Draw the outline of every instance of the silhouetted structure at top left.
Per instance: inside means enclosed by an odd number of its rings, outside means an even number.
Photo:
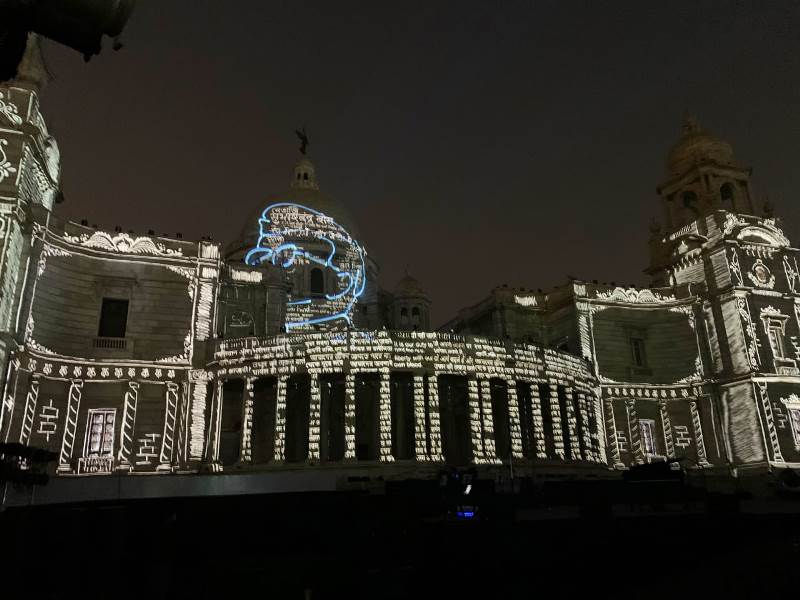
[[[0,5],[0,82],[17,77],[17,68],[23,56],[29,34],[36,33],[65,45],[81,53],[87,61],[94,55],[100,52],[104,35],[114,38],[114,50],[121,48],[119,37],[135,5],[135,0],[1,0]]]

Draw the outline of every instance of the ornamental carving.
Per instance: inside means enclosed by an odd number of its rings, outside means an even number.
[[[735,228],[739,226],[747,225],[747,221],[742,218],[737,218],[733,213],[727,213],[726,216],[723,231],[725,235],[730,235]]]
[[[740,265],[737,252],[735,248],[731,247],[729,250],[729,267],[731,272],[734,276],[736,280],[736,285],[743,286],[744,283]]]
[[[148,237],[132,237],[125,233],[120,233],[112,237],[109,233],[98,231],[91,234],[83,234],[79,236],[64,235],[64,240],[81,246],[114,252],[133,254],[145,254],[170,257],[183,256],[182,249],[171,249],[160,243],[154,241]]]
[[[780,398],[780,402],[781,402],[788,408],[800,409],[800,397],[796,394],[792,393],[786,398]]]
[[[757,259],[748,273],[748,277],[755,286],[768,289],[773,289],[775,282],[775,277],[761,259]]]
[[[7,158],[3,146],[8,146],[8,141],[4,139],[0,139],[0,182],[14,174],[17,170]]]
[[[514,302],[522,306],[529,307],[533,307],[537,306],[537,300],[535,296],[524,296],[514,295]]]
[[[9,100],[4,100],[3,92],[0,92],[0,114],[4,115],[9,122],[13,125],[20,126],[23,122],[21,117],[19,116],[17,107]]]
[[[798,268],[796,260],[794,258],[790,261],[788,256],[784,255],[783,258],[783,265],[788,285],[791,293],[795,293],[798,276]]]
[[[191,356],[192,344],[191,333],[187,333],[184,339],[183,346],[183,352],[180,354],[168,357],[160,358],[155,362],[162,363],[170,363],[188,361]]]
[[[45,243],[39,258],[37,269],[37,274],[40,278],[45,270],[48,257],[64,257],[73,256],[70,252],[49,244]]]
[[[678,299],[673,295],[666,295],[655,292],[649,289],[644,289],[628,288],[617,287],[613,291],[597,292],[595,298],[603,300],[607,300],[625,303],[629,303],[650,304],[674,302]]]
[[[756,328],[751,318],[750,313],[749,306],[745,298],[739,297],[737,303],[738,310],[747,339],[748,344],[747,346],[749,361],[752,368],[758,370],[760,361],[757,344]]]

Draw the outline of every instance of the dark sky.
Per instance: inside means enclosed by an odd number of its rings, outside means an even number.
[[[108,48],[86,65],[77,53],[47,43],[47,57],[55,77],[44,97],[44,109],[62,148],[65,200],[60,214],[106,227],[165,232],[230,241],[266,196],[285,190],[298,155],[294,129],[307,122],[320,186],[343,202],[357,218],[364,242],[382,266],[382,285],[392,288],[407,264],[431,293],[435,325],[483,297],[498,283],[548,289],[570,276],[643,285],[649,220],[661,213],[654,187],[662,180],[665,154],[678,137],[683,111],[689,106],[706,128],[733,143],[739,159],[755,168],[755,184],[769,196],[792,238],[800,228],[800,2],[652,2],[490,1],[410,2],[140,0],[124,33],[125,49],[115,53]]]

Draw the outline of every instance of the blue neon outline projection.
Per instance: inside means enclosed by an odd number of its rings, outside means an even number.
[[[278,202],[265,208],[259,220],[259,237],[255,247],[249,250],[244,258],[244,262],[251,266],[258,266],[265,262],[284,269],[292,268],[299,257],[334,271],[339,284],[339,291],[332,294],[325,294],[324,299],[329,302],[347,298],[347,303],[344,309],[334,313],[300,321],[286,322],[286,330],[343,319],[348,325],[352,325],[351,313],[359,297],[363,294],[366,285],[365,250],[345,229],[329,216],[317,210],[293,202]],[[326,219],[339,230],[331,232],[340,236],[356,251],[359,263],[354,270],[346,270],[333,262],[337,252],[337,246],[329,232],[311,230],[307,228],[286,228],[275,230],[270,229],[273,223],[269,216],[270,211],[279,207],[295,207]],[[329,251],[326,256],[320,257],[307,250],[295,243],[284,241],[293,236],[312,237],[329,245]],[[311,305],[316,298],[308,297],[288,301],[289,306]]]

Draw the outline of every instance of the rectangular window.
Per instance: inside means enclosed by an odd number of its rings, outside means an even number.
[[[647,364],[645,350],[645,343],[643,338],[635,337],[631,337],[630,339],[632,358],[633,366],[638,367],[646,367]]]
[[[784,336],[782,326],[778,323],[771,323],[769,327],[769,332],[770,342],[776,358],[785,358]]]
[[[98,337],[125,338],[129,301],[123,299],[103,298],[102,303]]]
[[[793,434],[795,446],[800,447],[800,409],[789,409],[789,417],[791,428]]]
[[[655,434],[655,420],[641,419],[639,421],[639,425],[641,437],[642,451],[646,457],[651,457],[657,455],[657,450]]]
[[[89,411],[87,423],[84,456],[111,456],[113,452],[114,438],[115,409],[93,409]]]

